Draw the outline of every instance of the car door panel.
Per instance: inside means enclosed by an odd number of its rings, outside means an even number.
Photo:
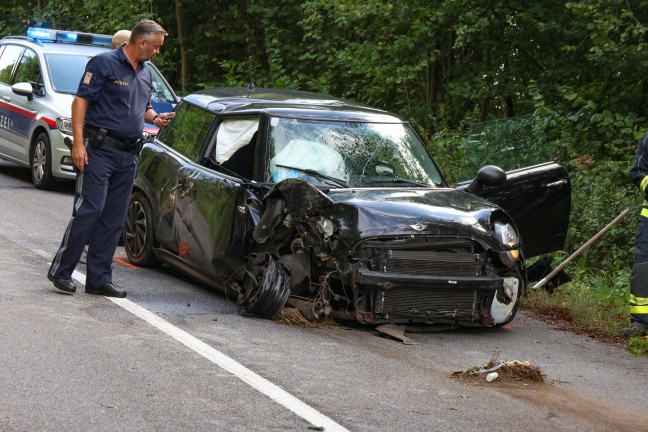
[[[198,165],[188,164],[179,169],[177,176],[177,184],[175,192],[175,201],[174,224],[177,233],[178,253],[183,261],[195,268],[209,271],[211,276],[225,278],[230,274],[225,261],[235,224],[237,207],[241,200],[243,191],[239,184],[234,181]]]
[[[508,172],[506,182],[500,186],[484,188],[478,195],[499,205],[512,217],[520,233],[525,257],[528,258],[563,249],[567,233],[571,209],[571,184],[567,171],[561,166],[555,163],[547,163]],[[465,189],[469,183],[462,183],[457,189]]]
[[[35,115],[31,115],[15,103],[14,98],[20,97],[12,92],[11,86],[16,66],[24,50],[25,49],[17,45],[7,45],[3,51],[0,61],[0,153],[16,161],[26,162],[24,155],[24,146],[31,121]]]

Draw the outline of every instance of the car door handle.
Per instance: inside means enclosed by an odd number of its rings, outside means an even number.
[[[11,98],[10,97],[5,95],[4,97],[3,95],[3,99],[8,102],[12,101],[11,100]]]
[[[545,187],[550,188],[556,188],[568,183],[566,179],[561,179],[561,180],[554,182],[546,184]]]
[[[186,195],[189,190],[193,187],[194,183],[194,182],[189,180],[186,178],[180,178],[177,183],[170,191],[170,193],[177,193],[182,197]]]
[[[219,186],[221,189],[228,190],[233,189],[235,186],[235,184],[225,179],[223,179],[219,182]]]

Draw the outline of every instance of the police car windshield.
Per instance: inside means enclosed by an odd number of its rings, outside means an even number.
[[[83,55],[51,54],[45,55],[47,66],[50,72],[51,84],[54,90],[60,93],[75,94],[78,88],[82,76],[85,70],[85,67],[91,56]]]

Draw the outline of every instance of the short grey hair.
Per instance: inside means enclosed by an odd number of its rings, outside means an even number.
[[[136,44],[138,40],[143,38],[150,41],[154,35],[160,34],[163,36],[167,36],[168,34],[159,24],[154,21],[150,20],[142,20],[132,29],[129,42],[133,44]]]

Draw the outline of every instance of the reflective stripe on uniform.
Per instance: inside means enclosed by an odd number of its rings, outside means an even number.
[[[630,306],[630,313],[636,315],[648,315],[648,298],[644,297],[638,297],[633,294],[630,294],[629,304]]]
[[[638,297],[632,294],[630,294],[630,305],[641,306],[648,306],[648,298]]]
[[[630,314],[637,315],[648,315],[648,305],[646,306],[630,306]]]
[[[646,187],[648,184],[648,176],[645,176],[640,183],[640,190],[643,192],[645,192]]]
[[[648,218],[648,208],[642,208],[641,215],[641,216],[646,217]]]

